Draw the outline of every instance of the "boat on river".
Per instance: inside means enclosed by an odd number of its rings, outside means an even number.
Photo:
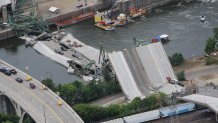
[[[108,31],[116,29],[115,28],[114,22],[115,24],[115,22],[110,19],[108,15],[108,13],[104,12],[101,13],[97,11],[95,15],[94,16],[95,22],[95,26],[96,26],[102,29]]]
[[[132,8],[130,8],[129,11],[129,15],[130,19],[132,19],[140,17],[146,14],[146,11],[142,9]]]

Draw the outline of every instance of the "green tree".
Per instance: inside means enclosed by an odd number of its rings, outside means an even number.
[[[107,117],[110,117],[117,116],[121,113],[120,110],[120,106],[118,105],[111,105],[107,107],[105,107]]]
[[[134,98],[130,104],[129,103],[130,108],[134,110],[136,112],[138,112],[142,110],[142,106],[141,108],[142,104],[142,100],[138,97]]]
[[[215,51],[215,46],[217,42],[214,38],[209,38],[207,41],[206,45],[204,51],[205,49],[205,53],[209,54],[214,51]]]
[[[0,114],[0,121],[1,123],[4,122],[9,122],[9,121],[13,123],[18,123],[19,121],[19,117],[18,117],[14,115]]]
[[[59,86],[58,90],[60,93],[61,98],[66,101],[69,105],[71,105],[75,104],[76,95],[77,89],[72,83],[67,83],[69,84],[64,84],[61,86]]]
[[[186,79],[184,71],[179,71],[181,72],[177,72],[176,75],[179,81],[185,81]]]
[[[48,78],[44,79],[41,81],[42,83],[53,91],[56,91],[55,86],[55,84],[52,79]]]
[[[73,107],[73,108],[78,114],[85,122],[91,122],[100,120],[106,118],[105,111],[106,110],[102,107],[94,106],[87,104],[78,104]]]
[[[170,63],[173,65],[171,66],[176,66],[182,64],[184,61],[183,55],[180,53],[175,53],[171,56],[173,57],[169,57]]]
[[[104,66],[106,67],[103,67],[102,73],[105,81],[110,81],[114,78],[112,78],[110,68],[108,66]]]

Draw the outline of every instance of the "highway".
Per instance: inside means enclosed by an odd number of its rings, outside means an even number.
[[[142,97],[143,99],[144,95],[141,92],[136,84],[135,80],[129,67],[122,52],[120,50],[119,52],[115,52],[108,54],[110,61],[118,78],[119,82],[124,93],[129,100],[133,100],[136,97]]]
[[[83,121],[82,120],[70,106],[53,92],[50,90],[43,90],[40,88],[42,84],[38,81],[33,78],[31,81],[26,81],[25,82],[26,74],[19,70],[15,68],[16,69],[18,73],[15,75],[8,76],[2,73],[0,73],[0,91],[2,92],[17,103],[20,106],[37,122],[35,123],[83,123]],[[19,83],[15,81],[15,77],[16,79],[17,77],[21,78],[25,81],[22,83]],[[34,83],[37,87],[34,89],[30,89],[29,84],[30,82]],[[2,61],[0,61],[0,64],[5,64],[3,65],[8,66],[12,69],[14,67],[10,66]],[[62,104],[61,106],[57,105],[58,99],[62,100]]]
[[[124,56],[128,64],[132,74],[138,87],[142,93],[146,96],[150,94],[150,85],[149,85],[150,83],[149,78],[146,73],[138,57],[136,56],[138,56],[135,50],[136,49],[131,49],[123,51]]]
[[[200,76],[203,75],[205,75],[213,73],[218,73],[218,66],[216,65],[212,65],[208,66],[198,69],[186,71],[185,74],[186,78],[190,80]]]

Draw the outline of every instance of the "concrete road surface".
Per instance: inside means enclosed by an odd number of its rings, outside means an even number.
[[[36,80],[34,79],[30,81],[25,81],[26,76],[27,75],[20,71],[17,71],[19,72],[15,75],[8,76],[2,73],[0,73],[0,91],[1,91],[11,99],[13,100],[19,105],[38,123],[45,123],[43,122],[50,123],[84,123],[81,119],[71,107],[67,105],[64,101],[50,90],[43,90],[40,88],[42,84]],[[18,77],[24,80],[24,82],[23,83],[19,83],[15,81],[15,77],[16,78]],[[34,90],[29,87],[29,83],[33,83],[37,86]],[[58,100],[61,100],[63,104],[61,106],[57,105]],[[2,64],[8,66],[2,62],[0,62],[0,64]]]

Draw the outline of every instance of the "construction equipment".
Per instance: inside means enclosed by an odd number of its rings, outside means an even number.
[[[24,5],[27,1],[25,0],[17,0],[15,8],[15,10],[10,12],[9,16],[8,17],[9,24],[12,29],[16,32],[17,36],[22,36],[26,34],[34,34],[38,35],[42,33],[43,32],[48,31],[48,26],[47,22],[45,22],[43,18],[38,18],[36,12],[37,14],[37,9],[28,9],[31,8],[31,7],[23,9]],[[32,5],[36,8],[38,7],[36,5]],[[29,11],[25,13],[26,10],[28,10]],[[30,14],[27,14],[28,13]],[[26,15],[23,15],[24,14]]]
[[[83,74],[87,75],[90,74],[90,69],[92,66],[93,64],[94,66],[95,62],[96,61],[92,60],[90,62],[83,67]]]
[[[104,49],[101,43],[100,46],[100,52],[99,57],[98,64],[101,64],[103,66],[107,66],[109,60],[106,58],[106,54]]]
[[[143,45],[147,45],[151,43],[148,41],[143,40],[139,40],[134,37],[133,36],[134,45],[138,47],[138,46]]]

